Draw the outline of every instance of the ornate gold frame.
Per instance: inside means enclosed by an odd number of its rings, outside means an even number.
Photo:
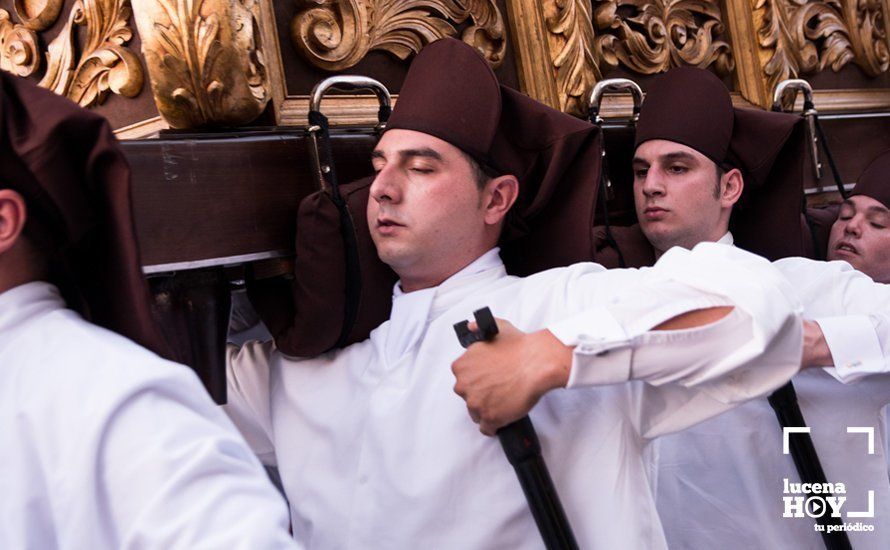
[[[862,3],[857,0],[808,0],[803,7],[785,0],[609,0],[507,0],[505,17],[523,92],[547,104],[581,115],[592,86],[601,76],[599,64],[624,64],[628,59],[635,71],[653,74],[681,62],[709,66],[719,74],[733,75],[738,87],[732,98],[737,105],[768,108],[772,105],[771,89],[778,77],[767,74],[771,53],[765,11],[772,6],[785,15],[784,28],[791,24],[804,25],[814,17],[822,16],[823,26],[818,45],[800,29],[784,47],[791,48],[794,43],[815,48],[817,70],[831,70],[832,65],[858,64],[866,73],[877,74],[888,71],[888,19],[890,2]],[[821,112],[890,111],[890,88],[816,90],[815,104]],[[376,114],[377,105],[372,97],[342,96],[327,100],[333,123],[370,123]],[[288,96],[279,82],[278,121],[283,124],[306,124],[308,96]],[[647,30],[625,23],[616,14],[618,8],[631,9],[651,27],[680,33],[686,42],[656,41],[654,46],[639,39]],[[601,111],[605,117],[626,116],[632,107],[629,97],[606,98]],[[781,76],[808,77],[793,66]],[[791,5],[800,10],[790,15],[780,10]],[[368,3],[372,0],[349,0],[353,4]],[[871,50],[863,36],[872,36]],[[266,28],[274,28],[274,20],[270,20]],[[848,23],[859,18],[855,28]]]
[[[345,72],[371,50],[380,49],[406,60],[426,43],[444,35],[457,35],[457,23],[464,22],[461,38],[479,48],[494,66],[503,61],[508,40],[522,90],[540,101],[581,116],[591,88],[610,67],[620,66],[638,74],[655,74],[677,64],[695,64],[736,80],[735,103],[769,108],[771,88],[780,77],[802,77],[855,64],[867,75],[885,75],[890,67],[889,0],[506,0],[506,13],[501,13],[495,0],[293,0],[300,8],[290,27],[292,36],[278,36],[272,0],[77,0],[66,18],[68,27],[87,26],[88,44],[78,52],[67,31],[49,47],[46,86],[89,106],[101,101],[105,94],[134,95],[141,86],[146,68],[161,118],[152,118],[117,130],[123,138],[149,135],[168,125],[184,128],[250,124],[271,101],[276,124],[305,126],[309,96],[287,94],[281,48],[296,48],[311,63],[334,72]],[[35,34],[60,17],[61,0],[15,0],[15,17],[0,9],[0,68],[29,75],[42,60],[35,47]],[[815,91],[816,107],[823,112],[890,111],[890,88],[872,87]],[[325,111],[334,124],[365,124],[375,120],[377,101],[371,96],[334,96],[325,100]],[[127,18],[131,5],[141,38],[144,67],[127,47],[132,30]],[[629,113],[630,99],[607,97],[600,113],[608,117]]]

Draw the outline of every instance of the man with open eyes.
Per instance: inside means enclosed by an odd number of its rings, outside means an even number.
[[[804,364],[826,367],[803,370],[793,378],[803,416],[811,427],[813,440],[829,482],[846,484],[842,522],[848,522],[845,512],[874,510],[875,517],[866,520],[877,532],[848,532],[854,548],[880,548],[890,532],[890,494],[882,441],[886,432],[881,411],[890,401],[890,377],[868,375],[887,371],[890,364],[890,289],[881,283],[890,280],[890,230],[881,228],[889,214],[890,190],[886,186],[890,154],[883,155],[863,175],[832,229],[829,256],[831,263],[791,257],[773,263],[797,290],[810,331],[805,334]],[[756,114],[732,107],[728,91],[718,78],[703,70],[687,68],[670,71],[650,89],[639,119],[634,160],[634,196],[641,230],[653,246],[656,257],[673,247],[690,248],[707,241],[734,245],[728,222],[744,195],[761,193],[756,175],[763,154],[779,135],[787,135],[793,119],[769,113]],[[811,517],[785,517],[785,498],[800,495],[786,494],[784,480],[800,481],[790,456],[782,453],[782,431],[766,398],[753,400],[725,414],[658,441],[657,503],[670,548],[822,548],[823,544]],[[876,455],[869,455],[866,435],[846,432],[847,426],[873,428]],[[704,102],[709,102],[710,126],[694,124]],[[741,123],[756,115],[763,119],[759,126]],[[759,143],[758,149],[743,148],[744,143]],[[721,131],[727,148],[719,148]],[[743,137],[746,132],[753,133],[758,139]],[[690,97],[693,89],[703,98]]]
[[[812,436],[829,482],[846,483],[844,511],[874,511],[874,518],[865,520],[876,532],[848,532],[854,548],[883,548],[890,528],[890,494],[883,445],[885,430],[881,411],[890,401],[890,377],[868,375],[887,371],[890,328],[885,320],[890,311],[890,289],[853,268],[863,269],[878,282],[886,280],[890,243],[880,230],[890,197],[879,181],[889,173],[890,154],[866,171],[832,231],[830,258],[851,262],[823,262],[791,257],[773,263],[793,285],[804,307],[805,328],[803,365],[825,367],[804,370],[793,378],[802,411],[812,430]],[[749,195],[763,192],[769,161],[782,146],[798,120],[787,115],[733,108],[728,90],[711,72],[693,68],[678,68],[660,77],[649,90],[638,121],[633,165],[635,206],[642,231],[657,258],[676,248],[691,249],[706,241],[734,245],[729,221],[748,186]],[[791,457],[782,453],[782,431],[765,396],[655,442],[657,504],[670,548],[823,548],[811,517],[783,517],[785,496],[785,485],[800,482]],[[498,354],[508,353],[496,340],[479,363],[489,371]],[[846,432],[847,427],[873,427],[875,454],[869,455],[866,435]],[[513,374],[505,370],[504,379],[490,385],[505,385]],[[758,227],[770,226],[763,218]],[[784,238],[778,230],[773,238]]]

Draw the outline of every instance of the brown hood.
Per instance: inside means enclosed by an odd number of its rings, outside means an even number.
[[[39,244],[51,256],[52,270],[51,282],[59,286],[69,306],[94,323],[119,333],[164,356],[169,356],[167,347],[152,319],[147,283],[142,274],[131,208],[129,167],[106,120],[100,116],[79,107],[69,100],[42,89],[25,80],[0,71],[0,128],[2,140],[0,170],[4,186],[19,191],[26,199],[29,214],[35,221]]]

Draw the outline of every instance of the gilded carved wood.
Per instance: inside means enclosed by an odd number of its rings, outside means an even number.
[[[586,98],[596,81],[602,78],[600,66],[602,55],[598,48],[599,44],[591,22],[592,11],[590,1],[562,0],[550,3],[553,10],[546,13],[545,18],[551,57],[550,61],[555,72],[556,84],[559,108],[565,111],[580,113],[585,111]]]
[[[890,63],[883,5],[872,0],[754,0],[754,19],[759,23],[757,32],[763,69],[768,90],[773,90],[779,81],[830,69],[836,72],[853,61],[868,75],[875,76],[887,71]]]
[[[506,13],[502,13],[496,0],[281,0],[295,3],[296,13],[282,37],[275,34],[274,0],[76,0],[70,13],[61,16],[62,0],[14,0],[13,14],[0,9],[0,68],[24,75],[44,75],[41,84],[86,105],[95,104],[108,94],[134,95],[142,85],[141,63],[127,47],[133,33],[128,24],[131,1],[158,110],[170,126],[181,128],[248,124],[261,114],[273,96],[277,123],[304,123],[306,97],[289,95],[285,86],[279,41],[295,49],[314,66],[333,72],[346,72],[373,51],[384,51],[406,61],[431,40],[455,35],[483,52],[493,67],[505,62],[508,39],[522,88],[530,95],[565,111],[583,115],[592,85],[615,70],[641,75],[657,74],[677,65],[696,65],[732,79],[740,97],[763,107],[770,105],[772,89],[779,80],[856,66],[866,75],[881,75],[890,70],[885,0],[506,0]],[[817,91],[817,100],[836,109],[890,108],[890,90],[876,89],[854,91]],[[354,122],[375,116],[373,100],[337,97],[331,119]],[[64,16],[63,30],[41,55],[41,33]]]
[[[613,0],[596,3],[595,26],[598,32],[597,49],[605,63],[614,67],[620,65],[640,74],[656,74],[677,65],[713,66],[718,74],[728,75],[734,66],[730,45],[719,38],[724,32],[721,10],[715,0]],[[618,15],[622,8],[630,10],[626,15]]]
[[[133,98],[143,86],[143,72],[140,59],[126,46],[133,36],[129,23],[131,12],[129,0],[76,0],[68,13],[66,23],[59,34],[49,43],[45,56],[46,70],[39,84],[86,107],[101,103],[110,92]],[[0,68],[22,76],[30,76],[37,72],[43,60],[38,47],[38,33],[47,29],[56,22],[61,12],[62,0],[16,0],[14,4],[15,11],[20,23],[15,23],[7,10],[0,10]]]
[[[124,46],[132,39],[133,33],[129,25],[131,10],[127,0],[77,0],[69,13],[67,22],[63,30],[48,46],[46,73],[39,85],[68,97],[86,107],[102,101],[109,92],[131,97],[135,96],[141,90],[143,83],[142,65],[137,55]],[[86,40],[78,56],[76,28],[81,26],[86,28]]]
[[[15,12],[25,27],[31,30],[38,31],[43,31],[52,25],[57,19],[62,8],[63,0],[15,0],[14,5]]]
[[[22,76],[29,76],[35,73],[39,66],[41,59],[37,44],[37,37],[35,32],[24,25],[13,22],[9,13],[5,10],[0,10],[0,69]]]
[[[133,0],[143,53],[148,68],[156,104],[160,113],[171,126],[177,128],[193,128],[205,126],[230,126],[248,123],[261,114],[269,100],[270,94],[262,41],[257,21],[259,8],[255,0]]]
[[[342,71],[355,65],[373,50],[387,51],[403,60],[416,53],[426,44],[439,38],[458,35],[455,25],[471,23],[461,34],[462,39],[482,52],[495,68],[503,62],[506,44],[504,19],[494,0],[296,0],[299,9],[291,24],[291,39],[294,45],[309,62],[318,67],[330,71]]]
[[[725,27],[717,0],[609,0],[592,2],[588,0],[545,0],[543,4],[549,38],[552,62],[557,82],[560,107],[570,112],[582,113],[591,88],[607,68],[620,67],[641,74],[655,74],[679,65],[693,65],[704,68],[711,67],[720,75],[728,75],[735,68],[730,44],[721,39]]]

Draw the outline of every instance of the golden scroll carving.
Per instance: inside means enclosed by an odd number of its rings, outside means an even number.
[[[155,102],[163,118],[174,128],[193,128],[205,126],[230,126],[248,123],[261,114],[270,98],[269,85],[257,20],[258,6],[254,0],[133,0],[143,52],[150,76]]]
[[[882,3],[868,0],[754,0],[754,17],[759,23],[757,32],[768,89],[773,90],[779,81],[828,69],[838,71],[850,62],[855,62],[867,75],[874,76],[887,71],[890,66],[890,58]]]
[[[38,68],[41,60],[37,45],[37,37],[35,32],[24,25],[14,23],[6,10],[0,10],[0,69],[8,71],[21,76],[31,76]]]
[[[596,81],[602,78],[600,66],[602,55],[597,49],[600,42],[595,35],[591,20],[591,5],[589,0],[559,0],[545,2],[553,9],[545,17],[545,24],[550,35],[549,39],[552,65],[555,71],[557,93],[560,109],[578,114],[585,113],[586,98]]]
[[[77,0],[72,6],[63,29],[49,45],[46,54],[46,71],[39,84],[86,107],[101,103],[110,92],[133,98],[143,86],[143,72],[139,58],[125,46],[132,38],[133,34],[128,22],[131,13],[129,0]],[[14,23],[9,12],[0,9],[0,68],[22,76],[29,76],[37,72],[42,60],[37,45],[37,33],[45,30],[54,24],[60,15],[62,0],[16,0],[14,4],[17,17],[22,23]],[[85,35],[78,38],[78,28],[83,28]]]
[[[458,35],[455,26],[470,21],[471,25],[462,32],[461,39],[480,50],[495,68],[503,62],[506,45],[504,18],[493,0],[296,0],[300,9],[291,23],[291,38],[295,46],[311,64],[329,71],[342,71],[355,65],[373,50],[385,50],[403,60],[416,53],[426,44],[439,38]]]
[[[718,74],[727,75],[733,71],[734,63],[730,45],[720,38],[724,31],[720,9],[715,0],[614,0],[591,2],[587,0],[544,0],[544,11],[547,29],[551,36],[550,45],[551,57],[556,76],[560,107],[568,112],[581,113],[586,103],[586,97],[595,82],[602,78],[603,70],[619,66],[641,74],[655,74],[679,65],[693,65],[704,68],[713,67]]]

